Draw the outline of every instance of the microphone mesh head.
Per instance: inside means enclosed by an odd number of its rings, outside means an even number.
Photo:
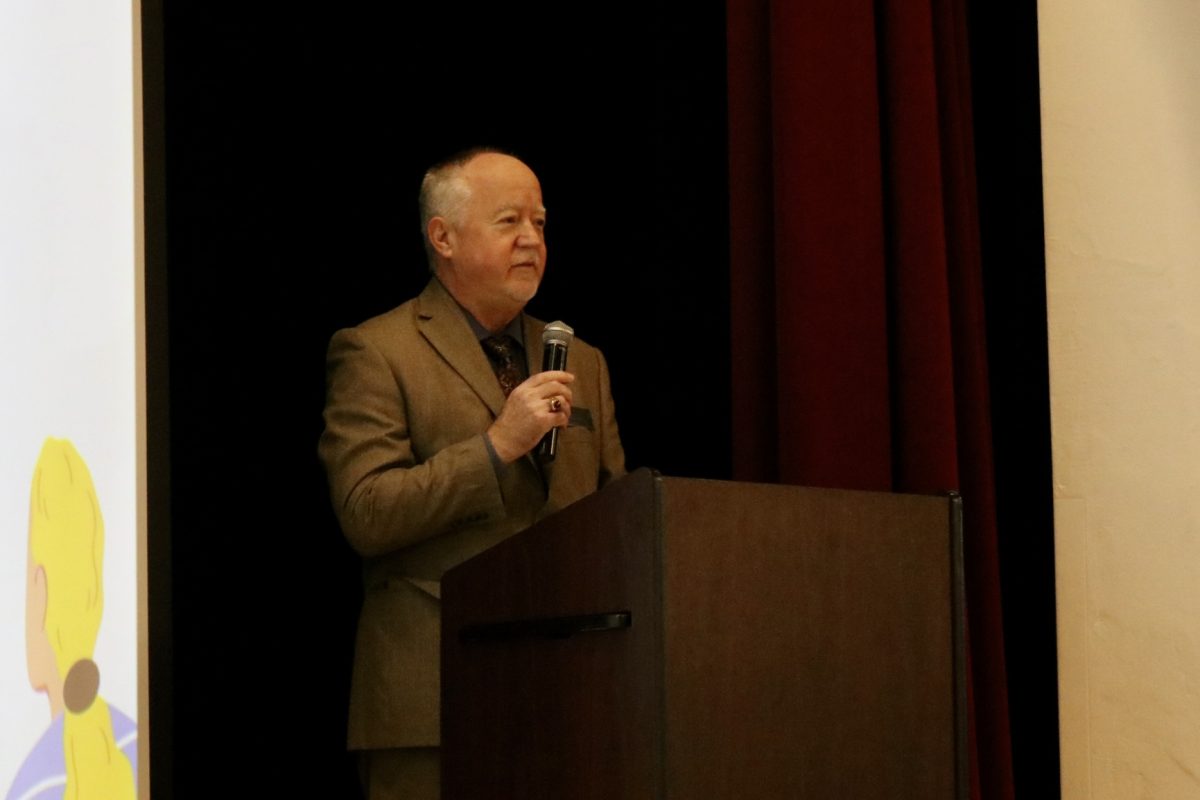
[[[574,332],[572,328],[562,321],[556,321],[546,325],[544,329],[542,337],[544,346],[552,344],[559,344],[564,347],[569,347],[573,340]]]

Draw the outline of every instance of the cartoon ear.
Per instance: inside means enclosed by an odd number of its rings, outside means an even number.
[[[40,564],[30,572],[26,602],[25,642],[26,646],[26,668],[31,687],[38,692],[48,691],[57,679],[57,667],[50,641],[50,636],[46,629],[46,620],[48,605],[48,585],[46,572]]]
[[[46,574],[43,565],[37,565],[33,572],[30,585],[31,589],[28,601],[30,605],[29,614],[31,619],[37,622],[39,630],[45,631],[45,622],[48,603],[48,590]]]

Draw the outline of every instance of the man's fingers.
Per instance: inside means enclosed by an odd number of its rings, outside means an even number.
[[[539,373],[525,381],[514,389],[512,395],[517,397],[519,401],[534,401],[542,402],[554,397],[561,397],[568,405],[573,399],[573,394],[568,385],[575,378],[568,373],[556,372]],[[562,376],[567,379],[561,381],[553,378],[543,377],[552,375]]]
[[[549,371],[535,374],[515,388],[507,399],[505,405],[496,421],[488,431],[498,455],[507,462],[531,450],[552,427],[565,428],[569,423],[573,399],[573,394],[569,384],[575,380],[574,375],[564,371]]]
[[[565,371],[549,370],[531,375],[525,382],[527,384],[532,387],[540,386],[549,382],[555,382],[561,384],[569,384],[575,380],[575,376],[571,373]]]

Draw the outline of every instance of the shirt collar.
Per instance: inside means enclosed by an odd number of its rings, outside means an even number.
[[[481,341],[493,335],[507,335],[512,337],[522,349],[524,349],[523,322],[523,312],[518,314],[505,328],[495,334],[489,331],[475,319],[473,315],[455,299],[447,289],[445,293],[453,299],[470,326],[477,340]],[[441,280],[434,276],[434,280]]]

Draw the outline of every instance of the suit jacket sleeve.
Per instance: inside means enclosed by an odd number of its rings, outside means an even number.
[[[505,515],[504,502],[482,433],[471,434],[420,462],[414,454],[403,388],[372,338],[357,329],[340,330],[332,339],[328,353],[328,379],[324,429],[319,449],[329,477],[332,500],[343,531],[355,550],[365,556],[381,555],[464,526],[496,521]]]

